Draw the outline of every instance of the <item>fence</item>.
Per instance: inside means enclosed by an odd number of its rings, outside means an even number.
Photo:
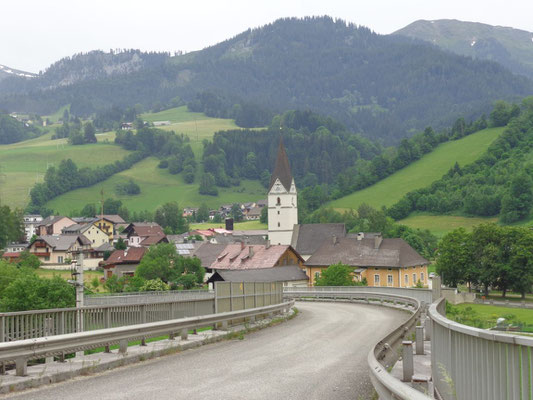
[[[377,293],[388,294],[407,297],[414,298],[428,305],[432,303],[432,290],[428,289],[405,288],[383,287],[352,286],[342,286],[338,287],[330,286],[317,286],[308,288],[288,287],[284,287],[284,294],[289,297],[292,292],[305,291],[310,293],[329,292],[335,292],[337,291],[359,293]]]
[[[462,400],[498,400],[502,399],[511,400],[533,400],[533,338],[488,331],[463,325],[445,318],[445,300],[441,298],[430,306],[429,311],[432,326],[431,355],[432,369],[435,386],[441,396],[445,400],[457,399]]]
[[[92,332],[82,332],[27,340],[23,340],[5,343],[0,343],[0,363],[16,362],[16,375],[21,376],[26,375],[28,360],[54,356],[77,351],[87,350],[104,346],[108,349],[110,345],[116,343],[120,344],[120,353],[126,353],[128,344],[130,341],[166,335],[172,340],[175,334],[179,333],[183,340],[187,338],[189,329],[197,329],[207,326],[211,326],[233,320],[249,318],[253,321],[257,316],[266,315],[271,315],[282,311],[286,312],[292,307],[293,301],[278,304],[250,309],[210,315],[156,322],[117,328],[103,329]]]
[[[199,316],[222,312],[239,310],[281,303],[283,299],[281,283],[242,283],[216,282],[215,287],[215,292],[202,292],[170,294],[177,297],[173,301],[166,300],[164,295],[157,294],[141,297],[137,295],[127,296],[108,296],[126,302],[125,304],[86,306],[81,308],[75,308],[36,310],[22,312],[0,313],[0,342],[6,342],[109,328],[162,321],[187,317]],[[130,298],[139,300],[134,304],[126,303]],[[189,299],[180,298],[184,296]]]
[[[164,291],[142,292],[129,292],[106,294],[100,294],[84,295],[84,304],[88,306],[107,305],[144,304],[149,304],[160,302],[170,302],[184,300],[214,299],[214,291],[210,290],[181,290],[179,291]]]
[[[217,282],[215,286],[215,313],[239,310],[264,306],[283,302],[283,286],[281,282]]]

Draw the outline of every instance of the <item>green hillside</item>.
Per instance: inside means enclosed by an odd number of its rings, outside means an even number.
[[[333,201],[327,205],[337,209],[355,209],[364,202],[378,208],[385,206],[389,207],[394,204],[410,191],[427,186],[441,177],[457,162],[462,166],[472,162],[482,155],[493,141],[500,135],[504,128],[489,128],[470,135],[459,140],[444,143],[440,145],[432,152],[390,176],[369,187]]]
[[[213,133],[221,130],[240,129],[232,119],[213,118],[209,117],[202,113],[188,111],[187,106],[182,106],[155,113],[149,113],[141,114],[140,118],[148,122],[169,121],[170,125],[157,126],[161,129],[174,131],[178,133],[182,133],[190,137],[193,142],[212,138]]]
[[[48,202],[46,206],[62,214],[67,214],[73,210],[80,210],[86,203],[97,203],[100,198],[100,190],[103,189],[105,196],[120,199],[126,207],[132,211],[153,210],[166,202],[177,201],[180,206],[198,206],[202,203],[206,203],[210,207],[217,207],[223,204],[258,200],[266,197],[266,189],[257,181],[241,181],[240,187],[219,188],[219,195],[215,197],[198,194],[198,177],[193,184],[186,184],[183,179],[182,174],[172,175],[165,169],[161,169],[157,167],[159,160],[154,157],[150,157],[136,164],[130,169],[122,172],[92,187],[79,189],[66,193]],[[132,178],[141,188],[141,194],[133,196],[120,196],[115,193],[115,187],[117,183],[124,182]]]
[[[434,215],[426,213],[414,213],[406,218],[399,221],[399,223],[406,225],[412,228],[427,229],[431,231],[435,235],[440,238],[449,232],[460,227],[464,228],[468,231],[470,231],[477,225],[490,222],[497,222],[497,218],[472,217],[448,215]]]
[[[64,159],[71,158],[80,167],[91,167],[108,164],[117,159],[121,159],[130,152],[110,143],[114,140],[114,133],[97,134],[98,143],[79,146],[68,145],[67,139],[51,140],[52,132],[38,138],[9,145],[0,145],[0,200],[2,204],[6,204],[12,207],[25,207],[29,200],[28,195],[30,190],[36,182],[41,182],[48,167],[57,165]]]

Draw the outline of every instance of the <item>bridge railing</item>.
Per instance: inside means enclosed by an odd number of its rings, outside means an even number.
[[[340,291],[344,292],[361,293],[373,293],[388,294],[413,298],[425,303],[427,305],[431,304],[433,300],[432,295],[432,290],[428,289],[408,288],[382,287],[360,286],[316,286],[307,288],[297,287],[283,287],[284,294],[288,294],[304,290],[308,292],[324,293],[325,292],[336,292]]]
[[[442,298],[432,304],[429,308],[429,314],[432,326],[431,357],[434,384],[441,397],[445,400],[498,400],[502,399],[511,400],[533,400],[533,337],[521,336],[480,329],[460,324],[446,318],[446,301]]]
[[[0,343],[0,363],[15,362],[17,376],[26,376],[28,360],[37,359],[92,349],[104,346],[108,349],[111,344],[120,344],[120,353],[126,353],[128,342],[166,335],[172,340],[175,334],[180,334],[182,339],[186,339],[189,330],[202,328],[208,326],[215,326],[220,323],[225,324],[232,320],[253,319],[265,315],[273,315],[280,312],[287,312],[294,304],[294,300],[278,304],[243,310],[193,317],[113,328],[84,332],[66,334],[41,338],[31,339]]]
[[[422,301],[416,298],[397,294],[381,293],[376,290],[369,291],[355,290],[351,287],[335,287],[326,289],[321,287],[318,291],[314,288],[293,288],[283,293],[286,297],[297,299],[331,299],[337,301],[363,302],[371,304],[390,306],[401,304],[407,307],[412,313],[410,317],[381,340],[370,350],[368,357],[371,381],[381,400],[428,400],[430,397],[393,377],[388,371],[398,359],[398,350],[404,338],[412,333],[421,314],[423,307]]]
[[[172,294],[175,298],[167,298],[164,293],[144,295],[120,295],[107,297],[120,300],[120,304],[95,305],[76,308],[49,309],[18,312],[0,313],[0,342],[5,342],[65,334],[168,320],[186,317],[201,316],[220,312],[235,311],[280,303],[283,301],[282,284],[278,282],[245,283],[241,282],[215,282],[215,293],[206,291]]]
[[[176,290],[174,291],[161,291],[139,292],[105,293],[92,294],[84,296],[84,304],[87,306],[95,306],[137,304],[146,303],[169,302],[185,300],[210,299],[214,298],[214,290]]]

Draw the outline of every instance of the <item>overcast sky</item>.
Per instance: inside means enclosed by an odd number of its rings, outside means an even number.
[[[281,17],[319,15],[328,15],[366,26],[379,33],[388,34],[418,19],[455,19],[513,27],[533,32],[533,1],[529,0],[353,0],[215,0],[211,1],[203,0],[28,0],[16,1],[0,0],[0,63],[11,67],[34,72],[44,69],[62,57],[97,49],[106,50],[117,48],[139,48],[143,50],[172,51],[179,50],[189,51],[197,50],[229,38],[251,27],[257,27],[273,21]]]

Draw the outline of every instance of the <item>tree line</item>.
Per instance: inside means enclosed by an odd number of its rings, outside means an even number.
[[[490,288],[501,290],[504,298],[508,291],[512,290],[521,294],[522,298],[532,290],[533,278],[533,233],[530,229],[521,227],[500,226],[491,223],[479,225],[470,233],[461,228],[455,230],[445,235],[439,243],[436,269],[445,284],[455,288],[460,284],[468,284],[469,288],[476,287],[482,288],[484,295],[488,296]]]
[[[42,135],[43,131],[35,126],[30,124],[25,124],[24,122],[20,121],[8,114],[0,113],[0,144],[6,144],[15,143],[37,137]]]

